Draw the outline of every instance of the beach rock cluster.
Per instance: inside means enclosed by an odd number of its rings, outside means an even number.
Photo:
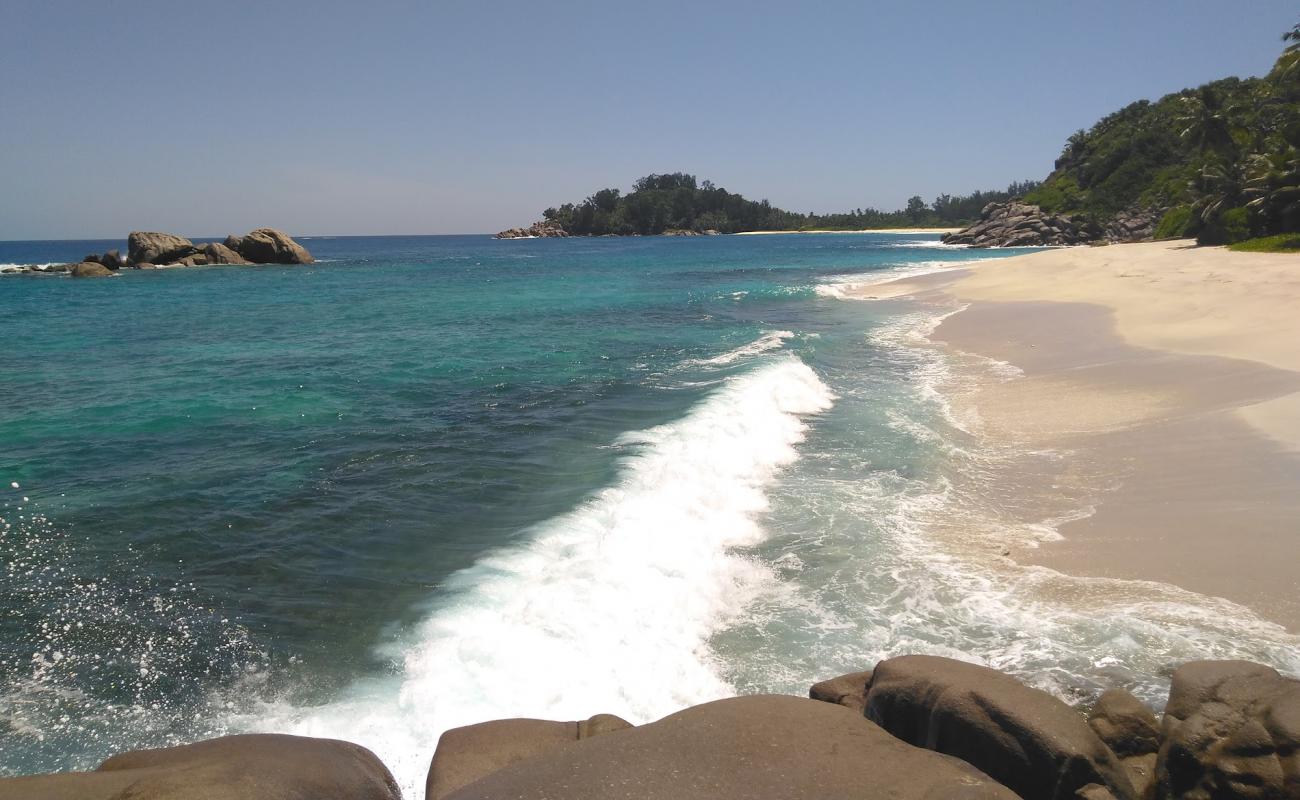
[[[550,222],[539,221],[527,228],[513,228],[497,233],[494,238],[501,239],[534,238],[563,238],[571,236],[561,227]]]
[[[1263,665],[1234,661],[1191,662],[1175,671],[1163,719],[1124,689],[1108,689],[1086,713],[993,669],[941,657],[903,656],[812,686],[808,699],[767,694],[708,702],[638,727],[605,713],[576,723],[526,719],[495,720],[444,732],[432,757],[425,789],[426,800],[564,797],[579,800],[632,797],[648,800],[849,800],[1016,800],[1293,800],[1300,797],[1300,682]],[[393,800],[401,796],[389,771],[368,750],[346,742],[279,735],[247,735],[114,756],[93,771],[0,779],[0,800],[163,800],[271,797],[293,800]]]
[[[127,253],[125,257],[115,248],[103,254],[88,254],[77,264],[32,265],[6,268],[6,272],[58,274],[65,273],[73,277],[107,277],[123,269],[152,269],[165,266],[236,265],[263,264],[310,264],[315,260],[304,247],[285,233],[274,228],[259,228],[244,236],[228,236],[224,243],[196,244],[186,238],[166,233],[137,231],[129,234]]]
[[[1086,244],[1139,242],[1152,240],[1157,225],[1166,209],[1135,206],[1118,213],[1101,227],[1079,215],[1047,213],[1037,206],[1016,201],[1001,203],[990,203],[982,209],[980,219],[972,225],[958,232],[944,235],[941,239],[944,243],[968,245],[974,247],[1068,246]]]
[[[1118,243],[1153,241],[1156,228],[1160,220],[1168,209],[1160,208],[1146,208],[1135,206],[1119,213],[1105,224],[1104,237],[1107,241]]]
[[[996,670],[940,657],[906,656],[880,662],[872,672],[850,674],[812,687],[810,697],[844,705],[910,744],[958,757],[1029,800],[1293,800],[1300,797],[1300,680],[1283,676],[1270,667],[1245,661],[1203,661],[1187,663],[1174,672],[1167,704],[1162,719],[1129,692],[1117,688],[1104,692],[1085,716],[1048,693],[1026,686]]]
[[[963,244],[976,247],[1065,246],[1091,243],[1103,239],[1103,232],[1081,217],[1047,213],[1037,206],[1012,200],[1004,203],[990,203],[983,208],[978,222],[960,231],[944,235],[940,241],[950,244]]]

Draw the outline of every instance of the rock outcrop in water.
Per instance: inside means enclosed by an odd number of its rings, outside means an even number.
[[[209,264],[219,264],[240,265],[252,263],[238,252],[223,244],[217,243],[210,243],[203,246],[203,253],[206,257]]]
[[[193,243],[187,238],[164,233],[135,231],[128,234],[128,264],[145,262],[157,264],[177,263],[195,250]]]
[[[539,238],[566,238],[572,236],[564,228],[551,222],[540,221],[527,228],[513,228],[497,233],[493,238],[500,239]],[[674,237],[714,236],[722,234],[719,230],[713,229],[698,231],[691,229],[667,229],[660,235]],[[600,236],[614,236],[617,234],[600,234]],[[588,237],[593,234],[581,234]]]
[[[110,276],[114,273],[110,269],[97,262],[84,262],[73,265],[68,265],[67,271],[73,278],[98,277],[105,277]]]
[[[5,267],[4,273],[37,274],[69,274],[75,277],[106,277],[124,269],[151,269],[163,266],[235,265],[264,264],[309,264],[314,262],[312,255],[300,244],[283,232],[272,228],[259,228],[242,237],[230,236],[222,243],[195,244],[187,238],[165,233],[136,231],[128,235],[128,255],[124,258],[116,248],[102,255],[88,254],[77,264],[35,265]]]
[[[494,238],[501,239],[534,238],[565,238],[570,235],[561,227],[550,223],[539,221],[527,228],[514,228],[497,233]]]
[[[252,263],[259,264],[273,263],[278,264],[304,264],[313,263],[314,259],[307,250],[282,231],[270,228],[258,228],[238,240],[238,253]]]
[[[937,656],[904,656],[812,686],[809,699],[784,696],[748,696],[706,703],[636,728],[609,714],[574,723],[520,719],[492,721],[446,731],[432,758],[426,786],[426,800],[493,800],[510,797],[585,800],[625,797],[647,800],[1015,800],[1295,800],[1300,797],[1300,682],[1263,665],[1244,662],[1192,662],[1175,671],[1163,721],[1129,693],[1115,688],[1103,693],[1088,714],[995,670]],[[272,797],[292,800],[395,800],[400,796],[389,772],[368,750],[345,742],[276,735],[231,736],[187,746],[118,755],[91,772],[0,779],[0,800],[164,800]]]

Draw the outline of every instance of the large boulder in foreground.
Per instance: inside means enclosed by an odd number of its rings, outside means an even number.
[[[1243,661],[1203,661],[1187,663],[1175,671],[1162,725],[1163,740],[1156,765],[1157,797],[1173,800],[1217,800],[1221,798],[1249,798],[1253,800],[1278,800],[1300,798],[1300,681],[1283,677],[1270,667]]]
[[[440,800],[460,788],[516,762],[554,752],[593,736],[631,728],[631,724],[614,715],[598,715],[579,722],[565,722],[530,719],[514,719],[496,720],[449,730],[440,737],[426,781],[426,800]]]
[[[866,698],[866,716],[905,742],[963,759],[1024,797],[1036,800],[1073,800],[1079,791],[1092,784],[1107,789],[1118,800],[1136,800],[1137,794],[1120,763],[1079,713],[1048,693],[1025,686],[1012,677],[985,667],[940,657],[916,655],[884,660],[876,666]]]
[[[871,681],[872,671],[863,671],[844,675],[814,684],[809,690],[809,698],[812,699],[844,706],[862,714],[865,709],[867,689]]]
[[[1015,800],[1015,794],[964,762],[907,745],[844,707],[790,696],[751,696],[722,700],[693,707],[650,724],[580,741],[546,755],[518,762],[453,792],[447,800],[499,800],[503,798],[564,798],[568,800],[608,800],[616,797],[643,800],[914,800]]]
[[[270,228],[259,228],[238,239],[238,253],[250,262],[260,264],[306,264],[313,263],[314,259],[306,249],[282,231]]]
[[[1088,722],[1098,736],[1119,759],[1140,797],[1154,780],[1156,756],[1160,746],[1160,725],[1153,711],[1132,694],[1122,689],[1109,689],[1101,695],[1088,716]]]
[[[170,264],[194,252],[194,245],[189,239],[165,233],[134,231],[128,235],[128,260],[132,263]]]
[[[183,746],[126,753],[110,758],[92,772],[59,774],[0,779],[0,800],[247,800],[251,798],[282,800],[400,800],[400,791],[390,773],[369,750],[347,742],[282,735],[256,734],[225,737]]]

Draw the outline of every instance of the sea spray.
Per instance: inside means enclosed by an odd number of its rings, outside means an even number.
[[[410,794],[420,786],[439,734],[448,728],[495,718],[521,716],[571,720],[606,711],[642,723],[686,706],[733,694],[708,648],[709,637],[736,617],[773,574],[765,565],[735,554],[732,548],[757,544],[766,534],[755,518],[768,507],[765,490],[798,455],[796,446],[805,436],[804,416],[827,410],[834,400],[829,389],[809,367],[792,356],[780,356],[730,380],[679,421],[623,435],[617,444],[627,452],[620,478],[569,513],[538,525],[524,544],[491,555],[451,578],[423,624],[385,649],[402,666],[397,678],[359,683],[340,701],[313,709],[272,708],[248,727],[345,738],[367,745],[384,759]]]
[[[139,556],[130,546],[118,552],[89,556],[90,544],[46,515],[41,504],[19,493],[19,482],[10,482],[13,499],[0,503],[0,608],[8,609],[0,624],[0,729],[7,763],[0,763],[1,776],[19,759],[87,768],[119,750],[182,743],[220,733],[213,687],[237,681],[246,685],[261,676],[266,661],[242,625],[208,606],[195,584],[160,579],[141,570]]]

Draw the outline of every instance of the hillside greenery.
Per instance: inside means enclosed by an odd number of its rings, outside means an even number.
[[[891,211],[863,208],[836,214],[795,213],[773,206],[766,200],[753,201],[690,174],[678,173],[648,175],[636,181],[626,195],[616,188],[601,189],[582,201],[544,210],[544,221],[562,228],[571,235],[651,235],[677,231],[733,233],[751,231],[792,230],[858,230],[868,228],[957,227],[972,222],[987,203],[1017,197],[1038,186],[1033,182],[1015,183],[1003,191],[977,191],[965,196],[942,195],[929,204],[918,196],[911,197],[905,209]]]
[[[1265,78],[1227,78],[1150,101],[1137,101],[1070,137],[1050,177],[1023,198],[1049,212],[1081,214],[1100,224],[1124,210],[1155,209],[1166,212],[1157,227],[1157,238],[1196,236],[1201,243],[1220,244],[1300,229],[1300,29],[1299,24],[1282,37],[1286,48]]]

